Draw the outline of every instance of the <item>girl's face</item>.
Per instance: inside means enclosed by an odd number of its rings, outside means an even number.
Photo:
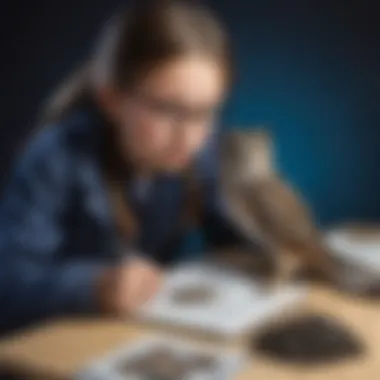
[[[186,57],[169,63],[152,71],[134,93],[123,94],[117,97],[116,107],[113,107],[113,115],[116,121],[118,137],[122,149],[144,168],[168,171],[177,171],[184,168],[204,145],[213,129],[218,110],[223,100],[225,84],[223,69],[214,61],[199,57]]]

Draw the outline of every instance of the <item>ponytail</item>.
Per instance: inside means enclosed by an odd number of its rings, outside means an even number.
[[[89,100],[91,94],[90,77],[90,69],[88,64],[85,64],[78,69],[67,78],[61,86],[60,86],[43,107],[42,112],[39,119],[39,123],[43,125],[54,123],[60,120],[73,110],[73,109],[78,108]]]

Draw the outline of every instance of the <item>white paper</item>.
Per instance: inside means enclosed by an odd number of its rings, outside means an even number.
[[[344,231],[339,230],[335,231],[334,230],[327,233],[325,237],[325,241],[327,245],[337,257],[351,261],[354,264],[365,267],[371,270],[380,271],[380,237],[376,236],[366,239],[362,237],[358,238]]]
[[[146,320],[167,323],[188,328],[198,329],[227,336],[240,335],[247,329],[257,326],[268,318],[280,313],[286,308],[302,300],[305,295],[305,288],[299,285],[295,285],[282,288],[281,291],[270,293],[251,280],[237,274],[197,264],[189,264],[178,268],[167,274],[166,282],[159,294],[140,311],[139,317]],[[172,302],[171,295],[176,288],[186,285],[198,285],[200,284],[212,286],[217,294],[213,302],[205,305],[188,305],[180,307]]]
[[[216,359],[216,365],[210,372],[196,372],[188,375],[184,380],[228,380],[233,378],[239,370],[243,368],[247,361],[246,355],[241,351],[229,351],[218,349],[200,347],[176,338],[171,338],[167,336],[155,336],[157,337],[146,338],[126,345],[114,351],[107,356],[94,361],[85,368],[76,374],[75,379],[80,380],[146,380],[136,375],[131,375],[127,377],[119,372],[118,368],[121,363],[147,353],[156,346],[165,346],[180,356],[195,354],[209,354]]]

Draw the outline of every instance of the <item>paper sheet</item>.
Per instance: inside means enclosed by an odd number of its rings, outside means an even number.
[[[200,264],[189,264],[178,268],[167,274],[166,282],[159,294],[140,311],[139,316],[146,320],[168,323],[173,325],[202,330],[223,335],[227,337],[243,333],[247,329],[254,327],[265,321],[266,318],[273,316],[300,301],[305,297],[305,288],[300,285],[286,287],[276,292],[270,293],[251,280],[234,273]],[[180,305],[173,303],[172,296],[176,289],[186,286],[196,286],[200,284],[211,287],[215,290],[215,296],[209,303],[196,305]]]
[[[182,380],[227,380],[232,379],[237,372],[244,367],[247,362],[246,355],[241,351],[229,351],[222,349],[216,349],[200,347],[176,338],[172,338],[165,336],[156,336],[151,338],[146,338],[126,345],[118,349],[106,356],[89,364],[88,366],[76,374],[75,379],[80,380],[147,380],[144,376],[139,375],[135,373],[125,373],[123,366],[130,361],[137,360],[158,347],[161,349],[166,348],[181,360],[204,355],[212,358],[213,364],[211,368],[204,370],[192,371]]]
[[[327,245],[337,256],[350,261],[354,264],[367,267],[368,269],[375,270],[380,272],[380,237],[376,237],[365,239],[362,238],[358,239],[346,232],[337,230],[339,231],[331,231],[326,234],[325,241]]]

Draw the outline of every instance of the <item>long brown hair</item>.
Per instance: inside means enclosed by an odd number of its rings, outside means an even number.
[[[231,77],[232,69],[229,42],[223,28],[211,11],[194,1],[169,0],[143,1],[139,0],[137,5],[119,13],[112,18],[103,30],[93,52],[85,64],[66,80],[61,88],[52,96],[44,110],[42,119],[45,124],[58,121],[75,108],[85,104],[92,96],[95,87],[104,85],[123,90],[138,85],[153,68],[165,63],[176,57],[195,53],[205,55],[219,62],[226,75],[227,82]],[[122,234],[130,237],[135,235],[137,231],[137,225],[123,195],[123,189],[118,184],[118,174],[116,168],[121,166],[118,157],[115,153],[115,146],[110,146],[105,148],[107,165],[105,174],[110,185],[111,197],[117,224]]]

